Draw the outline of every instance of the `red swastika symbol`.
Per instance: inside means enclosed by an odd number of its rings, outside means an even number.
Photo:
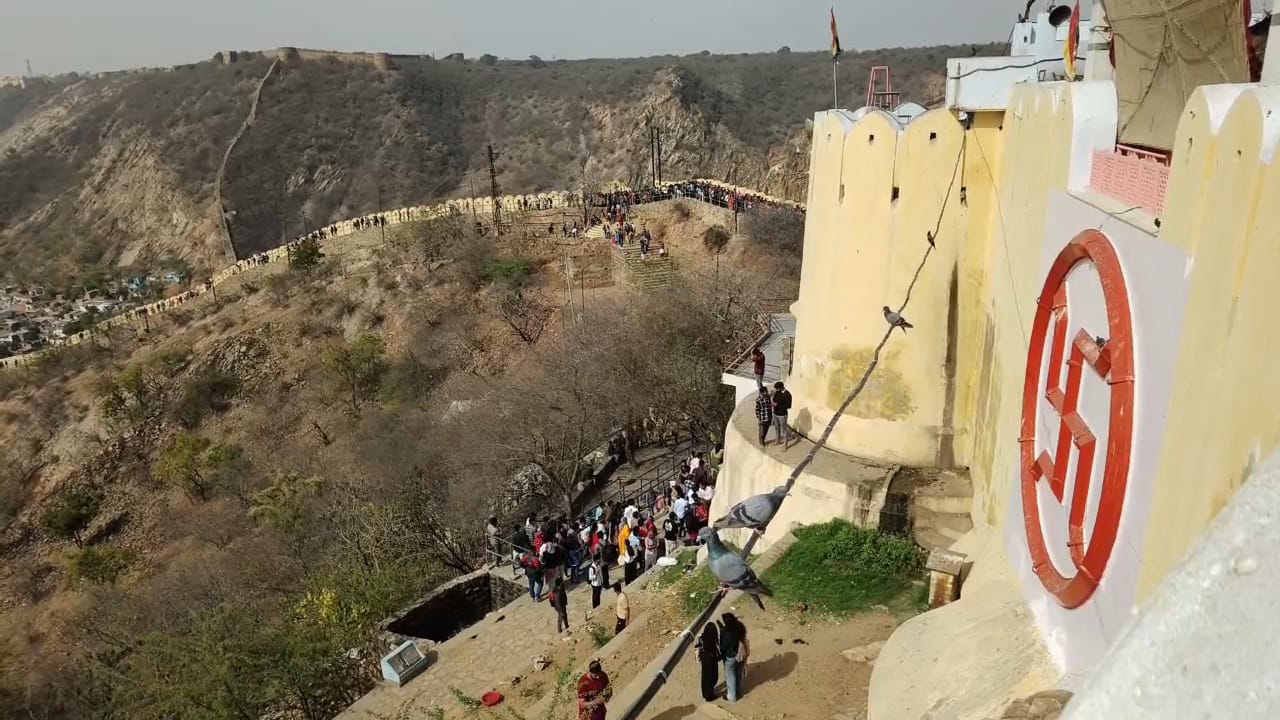
[[[1024,522],[1033,569],[1045,588],[1066,608],[1080,607],[1097,589],[1112,553],[1118,533],[1129,472],[1133,437],[1134,369],[1131,314],[1123,271],[1108,237],[1095,229],[1079,233],[1059,254],[1048,272],[1039,300],[1028,351],[1020,435],[1021,487]],[[1101,348],[1090,333],[1081,328],[1071,338],[1064,389],[1061,380],[1064,358],[1068,352],[1067,275],[1079,262],[1092,261],[1101,280],[1108,322],[1107,338]],[[1100,498],[1091,537],[1085,539],[1085,522],[1096,444],[1095,436],[1077,410],[1082,377],[1086,365],[1109,385],[1110,394],[1108,437]],[[1073,445],[1078,454],[1068,516],[1068,536],[1065,540],[1075,572],[1071,578],[1061,574],[1051,560],[1041,521],[1037,483],[1043,478],[1060,504],[1066,496],[1066,478]],[[1054,456],[1046,450],[1035,455],[1040,388],[1060,418],[1060,426]],[[1047,368],[1042,365],[1052,319],[1052,340]]]

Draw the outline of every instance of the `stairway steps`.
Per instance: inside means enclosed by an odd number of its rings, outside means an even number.
[[[917,543],[928,550],[948,547],[973,529],[972,519],[968,513],[937,512],[915,505],[911,508],[911,521],[912,533]]]

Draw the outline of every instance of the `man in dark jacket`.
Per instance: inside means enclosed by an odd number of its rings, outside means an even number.
[[[785,448],[789,446],[791,433],[788,424],[788,415],[792,402],[792,395],[784,386],[783,382],[779,381],[774,384],[774,391],[772,395],[772,403],[773,421],[775,428],[777,441]]]
[[[767,445],[767,435],[773,418],[772,402],[769,391],[767,386],[761,385],[755,407],[755,412],[759,425],[759,440],[762,447]]]

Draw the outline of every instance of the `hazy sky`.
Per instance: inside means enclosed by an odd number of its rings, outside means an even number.
[[[796,50],[827,48],[829,0],[198,0],[0,0],[0,74],[22,74],[29,58],[36,74],[168,65],[207,59],[220,49],[265,49],[283,45],[340,50],[381,50],[404,53],[492,53],[501,57],[523,58],[535,53],[545,59],[650,55],[672,53],[770,51],[786,44]],[[842,44],[848,49],[1004,40],[1022,3],[1017,0],[835,0]]]

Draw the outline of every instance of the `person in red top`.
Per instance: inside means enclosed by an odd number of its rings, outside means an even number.
[[[753,364],[753,373],[759,388],[764,388],[764,377],[766,366],[766,357],[759,346],[752,349],[751,356]]]
[[[577,689],[579,704],[579,720],[606,720],[606,702],[613,697],[609,677],[603,670],[598,660],[594,660],[590,663],[588,672],[579,678]]]
[[[542,530],[538,529],[535,533],[533,539],[533,549],[535,555],[540,555],[541,547],[545,541]]]

